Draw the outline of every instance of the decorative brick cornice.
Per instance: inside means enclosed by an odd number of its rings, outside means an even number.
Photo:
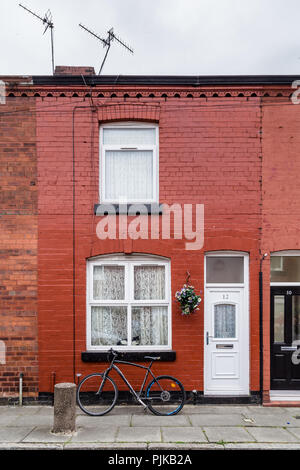
[[[159,101],[169,99],[188,99],[192,98],[197,99],[218,98],[233,98],[278,97],[288,97],[293,93],[294,89],[287,85],[255,86],[251,85],[247,86],[208,86],[199,88],[181,87],[174,87],[170,86],[166,87],[150,86],[146,87],[112,86],[98,86],[94,87],[76,86],[58,86],[54,87],[29,84],[11,84],[7,82],[6,91],[7,96],[22,97],[61,98],[59,97],[74,98],[101,98],[115,100],[127,102],[133,99],[152,101],[154,100]]]

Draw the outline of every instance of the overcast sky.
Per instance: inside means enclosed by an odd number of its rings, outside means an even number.
[[[109,28],[114,27],[115,32],[134,49],[134,56],[118,45],[113,43],[102,74],[204,75],[209,74],[296,74],[300,73],[300,0],[21,0],[22,4],[43,16],[49,7],[54,19],[55,65],[81,65],[94,66],[97,74],[105,52],[101,43],[77,26],[80,21],[104,38]],[[1,43],[0,75],[10,74],[43,75],[51,74],[50,32],[43,33],[44,28],[42,23],[18,6],[19,0],[0,0],[0,35]]]

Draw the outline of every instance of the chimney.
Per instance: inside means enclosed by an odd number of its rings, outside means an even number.
[[[55,69],[54,75],[60,75],[58,76],[65,75],[77,75],[75,76],[82,75],[95,75],[95,72],[94,67],[84,66],[56,66]]]

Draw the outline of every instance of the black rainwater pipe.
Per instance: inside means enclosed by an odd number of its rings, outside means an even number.
[[[260,350],[260,394],[261,402],[263,402],[263,367],[264,363],[263,358],[263,303],[263,280],[262,263],[265,258],[266,258],[267,254],[268,253],[265,253],[260,260],[259,283],[259,332]]]

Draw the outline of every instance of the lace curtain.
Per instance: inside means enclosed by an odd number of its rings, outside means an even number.
[[[127,345],[127,307],[92,306],[91,319],[92,342],[90,343],[94,346],[101,345]]]
[[[100,266],[94,266],[93,281],[93,298],[96,300],[123,300],[125,297],[125,270],[124,266],[119,266],[104,265]]]
[[[159,300],[165,299],[165,266],[134,266],[134,300]]]
[[[132,310],[132,341],[133,345],[168,345],[168,314],[167,307],[134,307]]]
[[[219,304],[214,306],[214,338],[234,338],[236,335],[235,309],[235,305],[227,304]]]

